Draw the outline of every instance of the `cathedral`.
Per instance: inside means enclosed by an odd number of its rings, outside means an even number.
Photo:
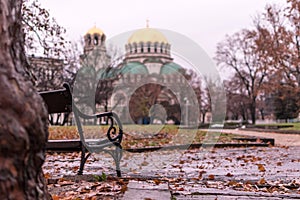
[[[134,124],[164,123],[185,124],[197,124],[197,117],[193,115],[193,111],[200,108],[193,108],[193,101],[188,102],[188,99],[193,99],[188,92],[189,86],[187,81],[184,75],[186,71],[183,67],[175,63],[171,55],[171,45],[165,35],[157,29],[151,28],[147,25],[147,27],[135,31],[128,39],[124,47],[125,51],[120,62],[110,70],[108,71],[110,64],[114,62],[107,51],[106,42],[106,35],[102,30],[96,27],[91,28],[84,36],[84,53],[81,57],[81,65],[93,66],[98,77],[99,83],[105,82],[105,86],[109,85],[113,87],[107,89],[111,92],[107,97],[105,110],[102,109],[103,101],[98,100],[97,111],[113,110],[119,115],[123,123]],[[107,94],[104,94],[105,88],[102,84],[99,88],[98,99],[102,98]]]

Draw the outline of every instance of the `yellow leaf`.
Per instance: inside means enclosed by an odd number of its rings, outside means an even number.
[[[162,182],[160,180],[156,179],[153,180],[156,185],[158,185]]]
[[[258,183],[259,185],[263,185],[266,184],[266,180],[263,178],[261,179],[260,179]]]
[[[54,200],[59,200],[61,198],[59,196],[55,195],[53,195],[52,198]]]
[[[45,173],[44,175],[45,179],[49,179],[51,177],[50,173]]]
[[[228,184],[230,186],[237,186],[238,184],[239,183],[233,180],[231,181],[229,181]]]
[[[261,172],[265,172],[266,171],[265,167],[261,164],[257,164],[259,172],[260,171]]]

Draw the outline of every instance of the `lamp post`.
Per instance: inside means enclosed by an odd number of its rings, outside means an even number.
[[[185,116],[185,125],[187,125],[187,127],[189,123],[188,122],[188,110],[189,102],[187,97],[184,98],[185,106],[185,113],[186,111]]]

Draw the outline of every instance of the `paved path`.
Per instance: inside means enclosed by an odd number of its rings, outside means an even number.
[[[167,183],[158,183],[160,184],[151,183],[144,181],[130,181],[127,187],[129,187],[128,188],[121,200],[139,200],[139,199],[143,200],[147,199],[152,200],[170,200],[171,198],[171,194],[169,190],[168,185]]]
[[[269,137],[275,139],[276,147],[230,148],[217,148],[207,152],[203,152],[203,149],[195,149],[186,151],[182,154],[176,151],[162,151],[139,153],[135,153],[125,152],[121,162],[121,167],[124,177],[144,177],[145,181],[129,180],[128,189],[120,199],[122,200],[133,199],[156,199],[161,200],[173,198],[185,200],[190,199],[234,200],[232,199],[268,199],[272,200],[285,199],[300,199],[300,135],[288,134],[269,133],[239,130],[218,130],[222,132],[261,137]],[[54,156],[49,155],[44,166],[44,172],[56,176],[63,174],[75,175],[80,159],[72,154],[63,154]],[[115,175],[112,158],[103,154],[93,154],[86,165],[85,174],[96,174],[102,172]],[[279,191],[266,192],[264,188],[256,188],[257,183],[267,181],[265,182]],[[281,185],[290,185],[295,183],[297,184],[297,189],[288,189]],[[249,190],[248,181],[252,185]],[[159,180],[157,185],[155,180]],[[167,180],[163,178],[167,176]]]
[[[244,135],[260,137],[273,138],[275,139],[275,145],[282,146],[300,146],[300,134],[284,134],[268,132],[261,132],[249,131],[237,129],[228,129],[218,130],[212,129],[208,131],[220,131],[224,133],[230,133]]]
[[[219,189],[209,188],[200,188],[197,190],[197,194],[192,195],[190,194],[181,194],[174,192],[170,191],[170,184],[163,182],[157,184],[146,181],[137,181],[133,180],[129,181],[128,188],[124,195],[119,197],[118,199],[123,200],[169,200],[171,199],[182,200],[234,200],[283,200],[281,199],[291,200],[300,199],[299,195],[295,194],[279,194],[281,193],[274,194],[259,192],[252,192],[238,191],[227,189],[222,189],[224,190]]]

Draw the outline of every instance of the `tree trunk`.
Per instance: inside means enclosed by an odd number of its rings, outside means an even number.
[[[47,115],[41,99],[30,81],[25,69],[28,68],[24,48],[24,35],[21,28],[21,7],[22,1],[16,0],[0,0],[0,89],[1,93],[0,104],[0,199],[48,199],[49,196],[44,183],[43,173],[41,168],[45,158],[44,151],[48,133],[47,126]]]
[[[262,120],[265,120],[264,109],[260,109],[261,117]]]
[[[204,125],[205,122],[206,112],[202,112],[202,122]]]
[[[257,123],[256,122],[256,105],[255,107],[256,103],[252,103],[250,106],[250,112],[252,123],[253,124]]]

